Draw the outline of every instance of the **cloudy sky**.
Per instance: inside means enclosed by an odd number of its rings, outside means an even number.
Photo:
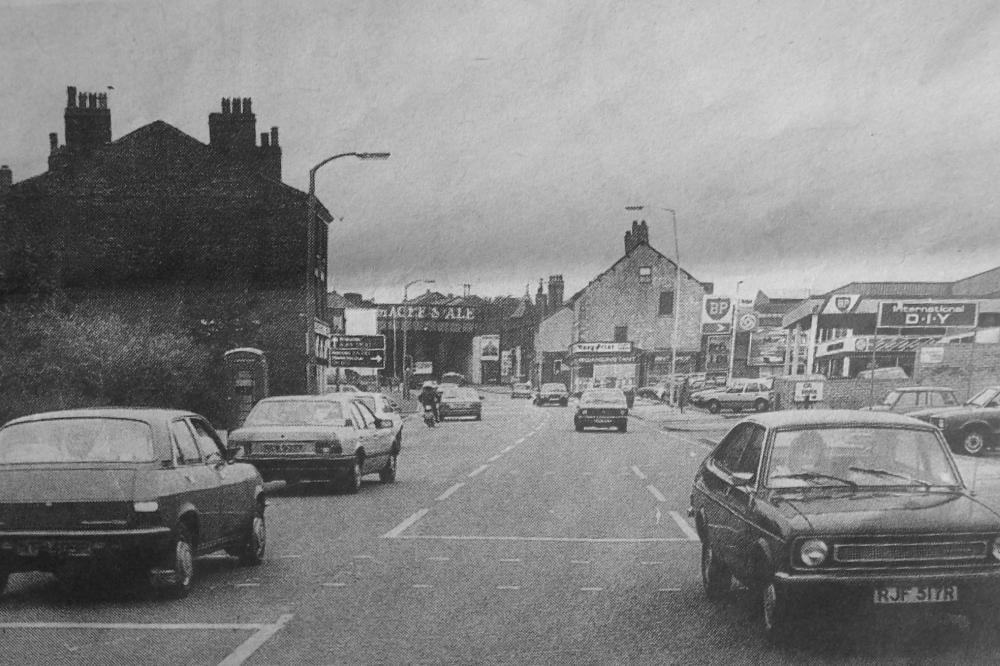
[[[99,92],[110,85],[114,137],[160,118],[207,143],[207,116],[224,96],[253,97],[259,130],[280,126],[286,182],[305,190],[309,167],[331,153],[391,150],[389,162],[334,161],[318,174],[318,195],[339,219],[331,230],[332,287],[391,301],[411,278],[434,278],[441,291],[520,294],[540,277],[561,272],[572,293],[622,254],[622,235],[634,217],[624,206],[644,203],[654,247],[673,254],[670,215],[657,207],[677,210],[682,266],[721,292],[732,292],[737,279],[768,292],[823,291],[850,280],[958,278],[1000,264],[997,198],[1000,169],[1000,4],[992,1],[750,2],[565,0],[474,2],[373,1],[73,2],[0,1],[1,95],[0,156],[18,180],[45,171],[48,132],[61,134],[66,85]]]

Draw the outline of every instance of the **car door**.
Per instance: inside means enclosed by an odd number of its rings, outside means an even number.
[[[758,425],[748,424],[747,434],[741,438],[743,444],[738,460],[731,460],[728,455],[724,463],[733,475],[731,483],[725,496],[725,503],[734,520],[732,537],[731,556],[734,563],[734,572],[745,571],[752,548],[757,536],[756,490],[759,484],[761,458],[766,430]],[[750,483],[736,483],[737,474],[749,474],[753,476]]]
[[[743,512],[734,512],[732,508],[733,501],[730,497],[734,484],[731,468],[737,468],[751,432],[751,424],[741,424],[733,428],[711,455],[705,463],[703,479],[708,493],[704,518],[712,542],[718,555],[730,566],[735,566],[737,548]]]
[[[366,464],[366,468],[374,470],[380,469],[384,466],[386,458],[390,452],[394,430],[391,426],[389,427],[378,428],[376,424],[378,420],[372,411],[365,404],[358,402],[357,407],[366,425],[366,433],[369,438],[366,447],[366,462],[370,461],[370,466]]]
[[[365,415],[362,409],[367,409],[356,401],[351,401],[348,406],[357,439],[357,447],[365,449],[365,461],[363,473],[367,473],[376,468],[371,457],[377,454],[377,442],[375,438],[376,433],[373,422],[365,420],[373,418]]]
[[[198,540],[200,546],[208,546],[219,541],[223,535],[222,521],[220,515],[220,496],[217,472],[206,464],[198,447],[195,435],[187,418],[178,418],[171,422],[170,429],[177,457],[176,463],[177,469],[184,480],[182,489],[178,494],[178,504],[181,511],[185,505],[193,506],[198,516]]]
[[[248,521],[253,506],[250,496],[252,490],[248,489],[248,481],[243,474],[228,463],[224,447],[211,425],[199,418],[190,418],[189,422],[195,435],[196,441],[204,463],[215,474],[217,486],[218,507],[221,535],[231,536],[239,532]]]

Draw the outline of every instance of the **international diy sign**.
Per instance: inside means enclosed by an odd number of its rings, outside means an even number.
[[[978,306],[977,302],[946,302],[936,301],[908,302],[879,302],[878,327],[897,327],[901,328],[975,326],[977,322]]]

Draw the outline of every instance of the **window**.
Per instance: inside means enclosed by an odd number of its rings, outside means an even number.
[[[194,437],[186,422],[182,420],[178,420],[171,423],[170,427],[176,448],[177,458],[179,464],[188,464],[201,462],[201,457]]]
[[[647,266],[643,266],[639,268],[639,283],[651,283],[651,267]]]
[[[225,460],[219,444],[206,424],[197,420],[191,420],[191,424],[195,432],[196,442],[203,459],[209,463],[216,463]]]
[[[364,403],[358,401],[353,404],[361,418],[358,424],[359,427],[368,428],[374,427],[375,416]]]
[[[753,427],[748,441],[736,469],[731,470],[735,472],[751,473],[756,475],[761,456],[765,432],[763,428],[757,427]]]
[[[742,425],[733,429],[713,455],[713,459],[718,466],[728,472],[733,472],[738,471],[739,463],[751,433],[751,426],[747,425]]]
[[[628,326],[616,326],[614,334],[614,342],[628,342]]]
[[[674,292],[670,289],[665,291],[661,291],[659,297],[659,315],[672,315],[674,311]]]
[[[559,375],[563,370],[562,365],[562,361],[556,358],[553,362],[553,374]]]

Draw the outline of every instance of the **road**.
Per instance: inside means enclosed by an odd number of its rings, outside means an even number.
[[[68,597],[49,575],[15,575],[0,605],[0,653],[26,663],[347,664],[454,663],[566,664],[761,663],[993,663],[995,647],[971,642],[960,617],[915,617],[862,625],[849,619],[821,622],[785,647],[771,647],[759,636],[758,618],[744,592],[736,589],[727,601],[712,604],[704,599],[698,569],[699,543],[686,517],[691,479],[711,440],[733,422],[719,417],[717,432],[666,432],[653,421],[633,418],[628,432],[574,432],[571,408],[540,407],[488,393],[482,422],[448,422],[431,430],[415,419],[407,420],[397,483],[386,485],[371,476],[358,495],[339,494],[318,486],[291,487],[269,501],[268,556],[259,568],[241,568],[222,555],[201,558],[192,595],[182,601],[159,601],[140,586],[119,586]]]

